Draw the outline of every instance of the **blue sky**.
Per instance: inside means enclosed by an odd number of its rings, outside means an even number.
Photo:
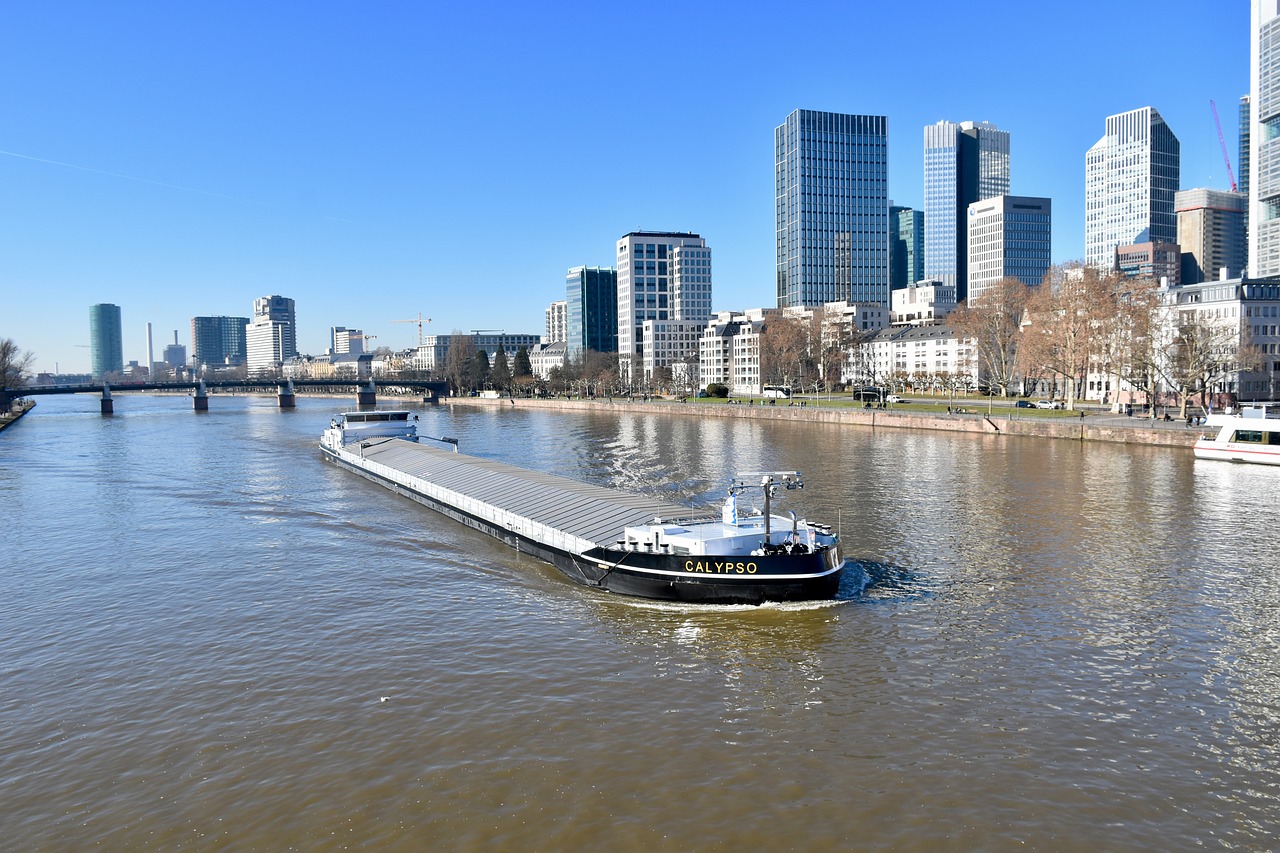
[[[1011,133],[1012,193],[1053,198],[1055,261],[1083,256],[1083,153],[1102,135],[1106,115],[1149,105],[1158,108],[1182,143],[1182,186],[1228,188],[1228,179],[1208,101],[1216,99],[1233,167],[1237,170],[1237,99],[1248,90],[1248,3],[1171,2],[763,3],[541,4],[392,2],[14,2],[6,4],[0,37],[0,335],[35,353],[37,370],[88,371],[88,306],[109,301],[122,306],[126,360],[145,360],[145,323],[153,323],[157,357],[174,332],[188,347],[192,315],[249,315],[254,297],[278,293],[296,299],[301,351],[322,353],[332,324],[361,328],[379,344],[402,348],[416,342],[416,326],[389,322],[424,314],[433,333],[482,328],[541,334],[545,305],[564,296],[564,272],[576,264],[613,266],[616,238],[635,229],[696,230],[714,250],[714,308],[737,309],[774,304],[773,129],[795,108],[888,115],[891,197],[899,204],[922,207],[922,132],[938,119],[991,121]]]

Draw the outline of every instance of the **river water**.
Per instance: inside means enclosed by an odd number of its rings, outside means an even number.
[[[736,470],[801,469],[807,482],[783,507],[840,527],[851,568],[836,602],[754,608],[685,607],[625,599],[571,584],[551,568],[321,460],[315,442],[344,400],[300,399],[296,411],[278,411],[272,398],[212,397],[209,413],[193,414],[189,398],[117,396],[115,416],[100,417],[96,397],[50,397],[0,437],[0,847],[25,850],[152,849],[888,850],[1001,849],[1077,850],[1272,849],[1280,826],[1280,558],[1273,519],[1280,469],[1194,461],[1188,451],[956,434],[673,416],[466,408],[421,409],[422,433],[460,437],[464,451],[627,489],[713,501]]]

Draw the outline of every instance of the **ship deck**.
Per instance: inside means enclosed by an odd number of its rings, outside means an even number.
[[[581,553],[593,546],[613,547],[628,526],[652,523],[657,516],[669,522],[691,523],[713,521],[719,517],[691,507],[580,482],[503,463],[402,440],[397,439],[345,447],[346,451],[369,462],[411,478],[403,483],[420,492],[425,488],[461,509],[475,514],[477,509],[487,509],[479,514],[504,516],[510,522],[505,525],[525,533],[543,532],[535,538]]]

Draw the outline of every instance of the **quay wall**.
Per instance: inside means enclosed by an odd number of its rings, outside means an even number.
[[[1157,426],[1144,419],[1127,419],[1121,423],[1098,423],[1089,416],[1082,418],[1023,418],[1002,413],[988,417],[982,413],[947,414],[917,413],[899,410],[786,406],[711,404],[667,401],[651,402],[617,399],[550,399],[452,397],[442,400],[445,404],[484,407],[514,407],[569,411],[609,411],[681,416],[790,420],[874,428],[930,430],[1172,447],[1191,449],[1201,431],[1177,426]]]

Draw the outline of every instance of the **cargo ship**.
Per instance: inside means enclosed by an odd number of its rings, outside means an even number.
[[[836,595],[844,567],[837,534],[827,525],[771,514],[773,500],[780,492],[804,488],[800,473],[792,471],[741,473],[731,480],[720,512],[703,511],[646,496],[622,492],[459,452],[457,439],[418,436],[416,417],[407,411],[362,411],[337,414],[323,434],[319,446],[327,459],[457,521],[549,563],[573,581],[613,593],[669,601],[712,604],[742,604],[829,599]],[[745,504],[756,495],[762,499],[762,511],[746,511]]]

